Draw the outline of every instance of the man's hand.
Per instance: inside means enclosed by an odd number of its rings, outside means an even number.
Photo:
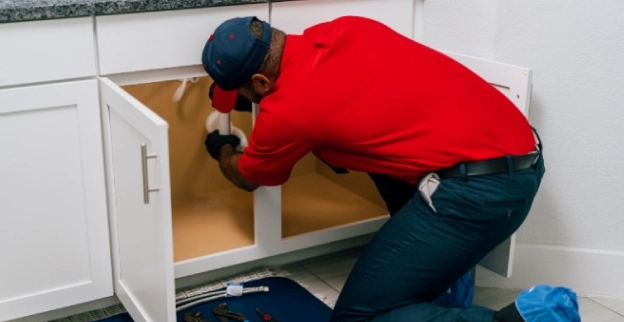
[[[204,143],[208,152],[212,158],[218,161],[220,160],[219,156],[221,149],[224,145],[229,145],[234,148],[240,144],[240,140],[237,136],[233,135],[223,135],[219,134],[218,130],[216,130],[207,135]]]
[[[238,152],[232,146],[228,145],[224,145],[221,149],[220,154],[220,158],[219,162],[220,168],[225,177],[238,187],[248,192],[252,192],[260,186],[243,177],[239,170],[238,165],[239,160],[242,153]]]
[[[234,107],[234,110],[241,112],[252,112],[252,102],[243,96],[242,95],[238,95],[236,103]],[[212,101],[216,84],[217,83],[214,83],[210,86],[209,91],[209,97]]]
[[[220,135],[216,129],[206,137],[205,144],[207,150],[211,157],[219,162],[220,168],[225,177],[238,187],[246,191],[251,192],[260,186],[249,181],[243,177],[238,169],[238,162],[242,154],[235,149],[240,144],[240,139],[234,135]]]

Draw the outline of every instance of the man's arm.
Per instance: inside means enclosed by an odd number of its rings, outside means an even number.
[[[257,189],[259,185],[252,182],[243,177],[239,170],[238,164],[242,153],[238,151],[236,151],[232,145],[223,145],[220,151],[219,160],[220,168],[225,177],[238,187],[246,191],[251,192]]]

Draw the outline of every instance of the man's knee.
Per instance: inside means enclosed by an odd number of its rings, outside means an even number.
[[[330,318],[330,322],[367,322],[371,320],[375,316],[369,315],[365,315],[350,313],[348,309],[339,307],[335,307]]]

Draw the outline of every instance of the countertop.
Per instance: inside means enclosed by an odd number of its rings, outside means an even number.
[[[241,5],[256,3],[268,3],[270,0],[0,0],[0,23],[53,19],[131,13],[210,7]]]

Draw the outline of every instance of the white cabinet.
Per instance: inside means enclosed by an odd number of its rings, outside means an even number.
[[[174,278],[180,277],[259,259],[271,255],[270,251],[262,247],[260,236],[267,236],[265,227],[278,213],[269,213],[266,209],[271,200],[238,189],[223,177],[216,162],[210,158],[204,147],[205,121],[212,108],[207,93],[212,81],[207,77],[200,77],[198,82],[189,84],[179,103],[173,103],[172,98],[180,83],[176,79],[135,83],[122,86],[105,77],[100,82],[107,143],[108,171],[113,186],[110,190],[116,293],[136,321],[174,321]],[[248,134],[252,125],[251,113],[232,113],[232,121]],[[198,68],[197,75],[205,74]]]
[[[295,33],[300,34],[305,29],[315,24],[335,19],[340,16],[348,15],[363,16],[376,20],[387,25],[393,29],[407,37],[411,38],[413,30],[414,4],[413,0],[308,0],[304,1],[293,1],[272,3],[271,18],[271,25],[288,33]]]
[[[137,67],[141,72],[113,74],[100,79],[101,102],[104,133],[113,255],[115,292],[136,321],[175,321],[175,279],[265,258],[276,255],[375,233],[389,217],[384,204],[368,174],[355,172],[338,175],[311,154],[297,163],[288,182],[281,186],[260,188],[253,193],[244,192],[225,179],[216,162],[210,158],[204,147],[205,120],[213,110],[207,94],[212,81],[199,64],[189,65],[158,64]],[[412,1],[394,0],[384,9],[396,14],[396,20],[386,13],[381,14],[380,1],[310,1],[273,4],[271,24],[289,33],[300,31],[311,24],[354,12],[396,25],[407,34],[411,31]],[[530,74],[528,70],[455,54],[463,63],[494,83],[518,104],[526,107]],[[513,248],[513,244],[503,247],[488,259],[507,273]],[[253,127],[254,116],[248,113],[232,112],[231,121],[249,135]],[[180,102],[174,102],[173,98],[183,79],[197,76],[197,82],[188,82]],[[331,14],[310,15],[321,2]],[[218,14],[208,23],[215,26],[222,22],[225,16]],[[246,12],[266,20],[269,12]],[[519,71],[521,76],[506,77]],[[356,4],[351,11],[346,4]]]
[[[311,25],[346,15],[359,15],[375,19],[411,38],[414,22],[414,2],[410,0],[311,0],[271,3],[264,4],[133,14],[0,26],[0,40],[10,44],[20,35],[22,51],[31,56],[36,44],[54,39],[62,45],[29,66],[16,51],[10,64],[1,62],[0,86],[93,76],[98,65],[101,79],[0,90],[0,286],[0,320],[16,318],[112,295],[112,287],[135,321],[175,321],[175,279],[376,232],[388,218],[386,208],[371,179],[364,173],[337,174],[310,154],[297,164],[288,183],[277,187],[262,187],[253,193],[243,192],[223,177],[217,163],[209,157],[204,146],[206,116],[213,111],[207,93],[212,81],[199,66],[202,46],[216,26],[233,16],[254,15],[289,33],[300,33]],[[453,54],[457,59],[499,88],[527,114],[530,92],[530,70]],[[486,267],[509,277],[513,256],[513,237],[481,263]],[[249,135],[253,127],[253,114],[232,112],[232,122]],[[180,102],[171,101],[182,78],[199,77],[197,83],[189,82]],[[54,26],[44,33],[30,27]],[[109,248],[108,212],[112,253]],[[97,23],[94,36],[91,21]]]
[[[298,164],[290,181],[282,187],[262,187],[252,194],[236,187],[223,176],[218,165],[205,150],[205,121],[213,109],[207,94],[212,81],[199,66],[194,73],[182,75],[166,71],[157,78],[153,73],[137,74],[134,80],[123,77],[101,78],[100,83],[105,134],[110,203],[116,293],[136,321],[172,321],[175,313],[174,294],[174,279],[370,233],[378,229],[387,214],[371,180],[364,174],[351,174],[339,177],[310,155]],[[253,115],[249,113],[231,112],[232,123],[249,135],[253,126]],[[180,102],[176,103],[171,100],[181,83],[178,79],[182,77],[200,76],[197,83],[189,82]]]
[[[388,1],[366,0],[310,0],[306,1],[278,2],[272,4],[271,23],[274,27],[281,29],[288,33],[301,33],[305,29],[315,24],[334,19],[344,15],[355,15],[364,16],[382,22],[398,32],[413,39],[413,26],[419,24],[414,1],[410,0],[392,0]],[[458,61],[489,82],[504,94],[528,117],[532,74],[530,69],[500,63],[449,52],[445,53]],[[358,187],[359,195],[367,201],[353,199],[352,203],[361,205],[362,209],[353,212],[357,214],[337,229],[318,231],[314,234],[299,236],[295,240],[302,245],[316,245],[323,242],[316,238],[322,236],[325,241],[335,241],[334,232],[344,233],[348,229],[358,229],[357,233],[372,232],[386,220],[377,207],[384,207],[374,188],[367,179],[361,176],[355,180],[356,173],[333,177],[353,185],[349,188]],[[512,272],[515,240],[515,234],[485,258],[479,265],[503,276],[511,277]],[[296,190],[300,187],[322,184],[310,181],[303,185],[297,186],[298,177],[284,185],[282,197],[286,205],[289,200],[294,199],[296,203],[300,202],[297,198],[306,194],[297,193],[295,197],[289,196],[290,186]],[[318,199],[328,201],[327,206],[312,207],[310,212],[303,218],[312,218],[326,212],[326,208],[335,209],[335,201],[325,197],[338,195],[331,193]],[[284,209],[283,215],[284,221],[290,220],[302,222],[296,229],[313,230],[318,225],[322,225],[324,216],[318,222],[307,222],[301,218],[291,218],[290,212]],[[307,169],[324,167],[310,157],[300,163],[300,169],[307,167],[303,164],[307,162],[312,163]],[[325,168],[323,172],[308,170],[306,176],[330,173]],[[348,213],[342,208],[338,217]],[[293,230],[286,229],[285,238]],[[324,180],[326,177],[314,177],[315,180]],[[293,239],[288,241],[296,243]]]
[[[113,295],[111,271],[100,118],[96,80],[89,80],[0,90],[0,194],[0,320],[3,321],[72,305]]]
[[[223,177],[216,162],[209,157],[204,146],[205,120],[213,110],[207,93],[212,81],[198,65],[191,73],[186,67],[173,71],[138,73],[133,76],[106,77],[100,80],[108,173],[116,293],[136,321],[175,320],[175,279],[289,252],[330,243],[375,232],[388,218],[386,209],[371,180],[363,173],[336,174],[312,155],[308,155],[297,164],[289,181],[281,186],[260,188],[252,194],[237,188]],[[483,73],[497,67],[499,71],[489,74],[488,79],[519,100],[519,105],[526,104],[527,85],[531,75],[529,70],[459,55],[453,55],[477,71],[485,65]],[[512,243],[503,246],[489,258],[491,268],[507,275],[513,248]],[[231,112],[232,123],[249,135],[253,127],[253,117],[250,113]],[[181,100],[176,103],[172,99],[183,78],[198,77],[197,83],[189,82]]]
[[[241,16],[255,15],[261,19],[268,20],[269,3],[264,3],[194,9],[101,16],[96,17],[100,74],[104,75],[189,66],[195,66],[201,62],[201,53],[204,45],[210,35],[220,23],[234,17]]]
[[[0,87],[79,78],[96,76],[96,63],[94,45],[94,37],[92,19],[88,17],[80,18],[6,23],[0,24],[0,44],[4,44],[0,58]]]

